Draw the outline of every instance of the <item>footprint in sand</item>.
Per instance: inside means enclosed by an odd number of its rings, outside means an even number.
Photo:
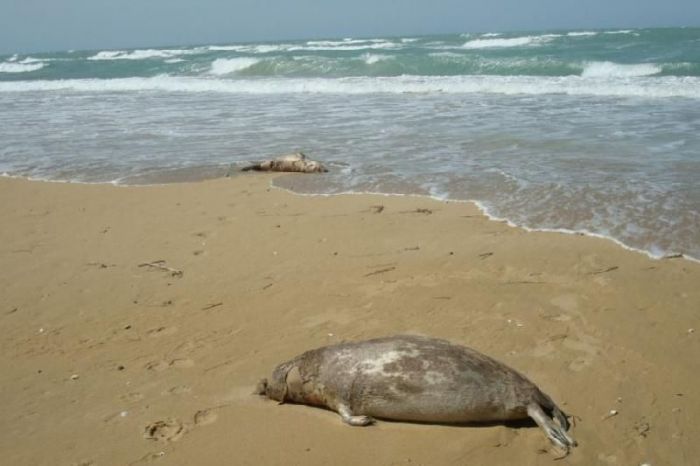
[[[120,395],[120,399],[125,402],[136,402],[142,400],[145,396],[141,393],[137,392],[132,392],[121,396]]]
[[[163,361],[153,361],[146,364],[145,369],[157,372],[161,372],[171,367],[180,369],[193,367],[195,364],[193,360],[186,358],[176,358],[169,362]]]
[[[176,386],[171,388],[165,392],[163,392],[163,395],[182,395],[191,393],[192,390],[191,387],[184,385],[179,385],[181,386]]]
[[[162,336],[171,335],[178,331],[178,327],[168,327],[162,326],[160,327],[154,328],[147,331],[147,334],[152,337],[158,337]]]
[[[193,417],[193,424],[186,424],[175,418],[167,418],[163,420],[159,420],[151,423],[146,426],[143,433],[143,437],[148,440],[152,440],[160,442],[171,442],[179,440],[182,436],[194,427],[208,425],[216,422],[218,416],[213,409],[198,410]]]
[[[200,426],[211,424],[217,421],[218,416],[213,410],[205,409],[196,412],[194,416],[194,422],[196,426]]]
[[[151,371],[160,372],[166,370],[169,366],[168,362],[162,361],[154,361],[147,363],[145,367],[146,369]]]
[[[186,358],[182,358],[178,359],[174,359],[168,364],[172,367],[179,368],[189,368],[194,366],[195,364],[193,360]]]
[[[168,419],[156,421],[150,424],[145,427],[143,435],[145,439],[163,442],[168,442],[175,441],[182,437],[186,430],[182,422],[176,419],[168,418]]]

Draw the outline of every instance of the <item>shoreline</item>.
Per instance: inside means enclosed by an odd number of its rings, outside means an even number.
[[[271,186],[293,195],[314,197],[317,196],[323,196],[330,197],[335,196],[356,195],[360,196],[413,197],[429,199],[438,202],[471,204],[477,207],[483,216],[494,222],[507,224],[510,228],[520,229],[528,232],[555,233],[566,235],[591,237],[609,241],[621,248],[628,251],[644,255],[652,260],[660,260],[683,259],[691,262],[700,263],[700,259],[694,257],[683,253],[670,253],[662,256],[656,255],[649,251],[631,246],[611,236],[606,235],[585,230],[572,230],[564,228],[538,228],[521,225],[513,222],[507,218],[501,217],[491,214],[481,201],[470,199],[453,199],[443,198],[427,194],[405,194],[370,192],[344,192],[327,194],[323,193],[302,193],[278,186],[271,182]]]
[[[493,222],[506,223],[508,226],[530,232],[557,233],[566,235],[591,237],[610,241],[623,249],[644,255],[653,260],[670,260],[681,259],[700,264],[700,259],[685,253],[670,252],[660,255],[644,249],[631,246],[612,236],[587,230],[573,230],[564,228],[531,227],[515,223],[507,218],[490,213],[488,208],[481,201],[473,199],[452,199],[428,194],[410,193],[406,194],[373,192],[305,193],[281,186],[275,185],[274,179],[287,176],[295,176],[294,174],[276,173],[270,182],[270,186],[293,195],[314,197],[319,196],[323,197],[342,196],[403,196],[424,198],[440,202],[467,203],[475,205],[484,216]],[[197,183],[240,176],[257,176],[253,174],[243,174],[236,170],[232,172],[234,164],[221,165],[201,166],[163,170],[157,170],[149,174],[132,176],[132,178],[144,177],[144,183],[124,183],[121,179],[105,182],[87,182],[43,179],[0,173],[0,178],[18,179],[33,182],[40,182],[66,184],[103,185],[121,187],[160,186],[172,184]],[[165,180],[161,182],[148,182],[149,176]],[[178,172],[174,178],[168,178],[167,173]]]
[[[401,196],[297,196],[269,186],[275,175],[261,174],[200,182],[136,187],[47,183],[0,178],[4,227],[0,232],[1,287],[0,394],[5,401],[0,448],[7,464],[143,464],[164,457],[168,464],[356,464],[359,458],[372,464],[453,464],[467,457],[480,464],[555,464],[548,441],[537,428],[496,425],[477,427],[418,425],[381,421],[369,429],[344,426],[335,413],[303,406],[278,405],[251,395],[256,382],[280,362],[309,349],[327,344],[404,333],[429,335],[473,347],[524,373],[578,421],[571,432],[580,445],[564,460],[564,464],[680,464],[700,455],[695,439],[700,433],[694,414],[700,409],[700,342],[696,330],[700,329],[700,265],[689,261],[655,261],[597,238],[526,231],[487,219],[474,204]],[[166,426],[159,441],[143,437],[153,425]],[[179,274],[146,264],[162,263]]]

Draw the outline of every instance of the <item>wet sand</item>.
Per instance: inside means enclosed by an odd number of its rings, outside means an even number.
[[[601,239],[553,233],[531,233],[486,219],[472,204],[440,202],[420,197],[365,196],[304,197],[269,187],[273,176],[259,174],[194,183],[125,187],[47,183],[0,178],[0,291],[0,395],[3,401],[0,422],[3,465],[258,464],[313,465],[341,464],[597,464],[626,465],[697,464],[700,455],[698,415],[700,411],[700,264],[680,259],[654,260]],[[319,345],[400,333],[424,334],[471,346],[525,373],[577,420],[572,432],[581,445],[557,463],[543,432],[534,426],[443,426],[382,422],[367,428],[346,427],[334,412],[301,406],[281,405],[250,395],[256,383],[278,363]]]

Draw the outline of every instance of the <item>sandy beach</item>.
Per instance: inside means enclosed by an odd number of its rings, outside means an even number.
[[[303,197],[270,187],[272,176],[257,174],[192,183],[124,187],[37,182],[0,178],[0,291],[0,329],[1,463],[8,465],[129,465],[134,464],[201,465],[429,465],[466,464],[687,465],[700,463],[700,393],[700,264],[680,258],[655,260],[602,239],[555,233],[529,232],[484,218],[474,205],[421,198],[360,195]],[[429,335],[473,347],[526,374],[576,419],[572,432],[580,446],[556,463],[549,442],[537,427],[421,425],[381,421],[365,429],[345,426],[335,412],[302,406],[280,405],[251,394],[258,380],[280,362],[320,345],[401,333]],[[146,438],[149,428],[159,434],[160,440]]]

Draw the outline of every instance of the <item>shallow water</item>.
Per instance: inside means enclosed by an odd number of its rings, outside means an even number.
[[[0,57],[0,172],[39,179],[126,183],[172,181],[222,175],[233,165],[298,150],[330,164],[330,174],[295,179],[294,189],[309,193],[374,192],[430,195],[440,198],[477,200],[490,214],[527,227],[584,231],[608,236],[657,256],[677,252],[700,258],[700,29],[589,31],[321,41],[62,53],[49,55]]]

